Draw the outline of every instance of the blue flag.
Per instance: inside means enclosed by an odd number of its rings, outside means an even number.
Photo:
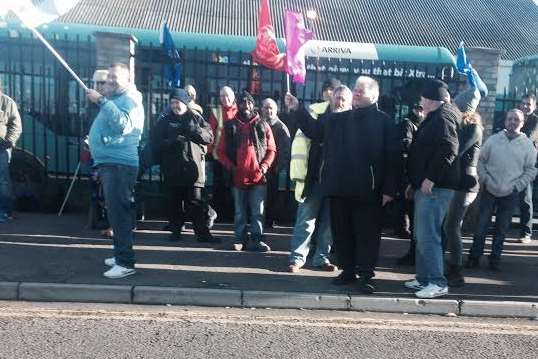
[[[180,53],[175,47],[172,36],[166,23],[162,24],[160,36],[160,41],[164,54],[164,64],[165,62],[164,76],[168,83],[168,86],[173,87],[179,88],[181,85],[181,68],[182,70]]]
[[[486,97],[488,93],[487,87],[481,79],[476,71],[472,66],[468,60],[466,54],[463,40],[457,50],[456,65],[458,72],[467,76],[468,82],[470,87],[478,89],[482,97]]]

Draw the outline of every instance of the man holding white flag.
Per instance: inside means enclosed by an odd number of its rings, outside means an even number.
[[[142,102],[142,95],[131,81],[129,67],[121,63],[117,63],[110,66],[107,81],[107,85],[110,91],[106,97],[91,89],[87,93],[88,100],[99,105],[100,110],[91,127],[89,135],[90,150],[103,182],[103,188],[108,218],[113,230],[114,256],[105,260],[105,264],[113,268],[104,273],[105,277],[115,279],[134,274],[135,258],[133,248],[133,230],[134,226],[131,209],[134,204],[134,189],[139,167],[138,147],[144,124],[144,110]]]

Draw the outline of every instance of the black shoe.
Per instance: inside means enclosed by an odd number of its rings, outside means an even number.
[[[177,242],[181,240],[181,232],[179,232],[175,231],[170,234],[168,238],[168,241],[173,242]]]
[[[358,281],[356,274],[351,274],[351,275],[344,272],[341,272],[337,277],[332,280],[332,284],[335,285],[349,285],[354,283]]]
[[[462,266],[458,266],[449,264],[447,264],[447,271],[446,276],[448,284],[448,286],[453,287],[462,287],[465,283],[464,277],[462,273]]]
[[[473,257],[469,256],[465,265],[466,268],[478,268],[480,265],[480,261],[479,257]]]
[[[397,265],[406,266],[414,266],[415,264],[415,255],[414,250],[413,252],[409,252],[405,255],[397,260]]]
[[[218,244],[222,243],[222,240],[213,236],[209,236],[207,237],[197,237],[197,242],[208,243]]]
[[[500,271],[500,260],[496,258],[492,258],[490,255],[488,266],[489,269],[493,271]]]
[[[365,277],[360,277],[358,281],[358,288],[361,293],[366,294],[373,294],[375,290],[375,286],[373,281],[371,278]]]

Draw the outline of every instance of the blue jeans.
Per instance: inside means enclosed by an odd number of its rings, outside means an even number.
[[[266,194],[266,185],[258,185],[245,188],[231,187],[234,199],[234,209],[235,213],[234,218],[235,236],[236,242],[246,244],[248,241],[247,224],[248,220],[247,211],[250,210],[250,231],[251,233],[250,238],[254,241],[258,242],[262,240],[263,232],[264,210]]]
[[[528,236],[532,235],[533,207],[533,182],[531,182],[524,190],[519,193],[520,222],[520,237]]]
[[[99,167],[99,172],[103,185],[103,189],[108,219],[114,233],[113,238],[114,256],[117,264],[127,268],[134,268],[135,262],[135,255],[133,249],[133,237],[134,219],[132,213],[134,205],[134,190],[138,171],[138,167],[127,166],[116,164],[101,164]]]
[[[12,149],[4,149],[0,151],[0,215],[11,215],[13,207],[12,188],[9,169],[9,165],[11,158]]]
[[[478,258],[483,254],[485,242],[492,216],[496,207],[496,215],[495,232],[493,236],[491,259],[499,261],[505,238],[511,223],[513,212],[517,201],[521,194],[516,192],[504,197],[495,197],[485,189],[480,198],[479,209],[480,213],[476,230],[473,239],[473,244],[469,256],[472,258]]]
[[[330,263],[329,256],[332,243],[332,237],[330,219],[330,206],[328,198],[323,198],[320,192],[319,185],[315,184],[312,189],[311,195],[298,205],[296,220],[291,241],[291,246],[289,260],[290,264],[304,265],[310,249],[311,240],[314,232],[316,229],[316,249],[313,258],[313,266],[319,266]]]
[[[444,273],[443,253],[441,232],[443,220],[448,210],[449,205],[455,191],[450,189],[438,188],[433,188],[431,195],[427,195],[418,190],[415,193],[415,201],[414,234],[416,242],[416,280],[424,285],[431,284],[435,284],[441,287],[446,287],[447,283]]]
[[[456,191],[450,203],[449,208],[444,221],[443,229],[446,241],[447,248],[450,252],[449,263],[455,266],[461,266],[463,262],[463,250],[461,228],[464,217],[468,208],[474,201],[478,193],[470,192]]]

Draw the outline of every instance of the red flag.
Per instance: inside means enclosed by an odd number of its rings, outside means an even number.
[[[286,67],[285,54],[281,54],[278,48],[269,8],[269,0],[260,0],[259,23],[255,50],[251,53],[254,61],[271,69],[279,71],[286,71]]]

